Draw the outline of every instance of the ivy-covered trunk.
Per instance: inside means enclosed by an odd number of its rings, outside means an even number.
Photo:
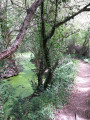
[[[48,86],[48,84],[50,84],[52,78],[52,74],[53,74],[51,69],[51,65],[50,60],[49,50],[47,46],[48,38],[46,38],[46,34],[47,30],[46,32],[45,28],[44,13],[44,1],[41,5],[41,37],[40,48],[41,52],[40,57],[40,64],[38,76],[38,88],[42,89],[41,88],[42,86],[45,90]],[[43,82],[43,77],[45,77],[45,79]],[[47,70],[47,73],[45,73],[45,70]]]

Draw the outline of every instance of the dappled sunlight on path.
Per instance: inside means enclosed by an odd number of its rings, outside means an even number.
[[[56,114],[55,112],[56,118],[56,120],[90,120],[90,65],[81,61],[79,63],[79,68],[77,77],[76,77],[74,86],[70,97],[68,105],[64,106],[62,110],[57,110]]]

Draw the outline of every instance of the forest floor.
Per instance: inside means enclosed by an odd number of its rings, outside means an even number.
[[[89,64],[82,61],[79,61],[79,67],[77,77],[75,79],[73,87],[69,100],[68,104],[61,109],[62,110],[57,110],[55,114],[56,118],[56,120],[90,120],[90,66]]]

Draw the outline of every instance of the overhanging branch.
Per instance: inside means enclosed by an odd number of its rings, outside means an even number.
[[[57,24],[52,27],[52,29],[49,34],[46,38],[47,40],[51,38],[54,34],[55,33],[55,29],[64,24],[75,17],[76,16],[81,13],[86,11],[90,11],[90,8],[87,7],[90,7],[90,3],[84,7],[77,12],[70,16],[65,18],[63,21],[57,23]]]
[[[62,21],[57,23],[55,27],[56,27],[56,28],[65,23],[72,19],[79,14],[86,11],[90,11],[90,8],[88,8],[90,5],[90,3],[83,8],[77,12],[73,14],[73,15],[66,18]]]
[[[37,8],[38,8],[38,5],[39,7],[44,0],[39,0],[35,2],[31,5],[31,7],[27,10],[27,14],[25,18],[22,26],[19,33],[16,38],[16,39],[12,45],[8,48],[6,48],[8,49],[0,53],[0,60],[1,60],[9,56],[16,51],[19,46],[21,43],[26,33],[28,27],[32,18],[35,13]]]

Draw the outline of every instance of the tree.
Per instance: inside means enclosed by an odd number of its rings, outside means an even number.
[[[35,2],[34,2],[31,7],[27,9],[27,14],[25,18],[22,26],[18,35],[17,36],[16,40],[14,42],[11,46],[6,49],[8,50],[6,50],[0,54],[0,60],[1,60],[9,56],[16,51],[24,37],[26,33],[28,27],[33,16],[35,12],[38,7],[39,5],[40,7],[40,5],[43,1],[44,0],[39,0]],[[1,18],[0,18],[1,20],[3,19]]]
[[[7,48],[11,43],[11,37],[9,32],[9,28],[7,24],[8,23],[7,16],[7,10],[8,0],[4,1],[3,2],[2,0],[0,9],[1,13],[1,16],[3,16],[3,18],[1,22],[0,21],[1,33],[3,44],[2,45],[3,49],[7,49]],[[11,55],[5,60],[4,67],[3,66],[4,70],[3,73],[1,75],[2,78],[9,77],[13,76],[18,74],[17,66],[16,66],[14,58],[14,54]]]
[[[72,15],[65,18],[60,22],[58,22],[58,12],[60,15],[59,10],[59,9],[62,5],[61,6],[62,2],[63,1],[57,0],[53,1],[55,2],[50,1],[49,0],[48,5],[44,5],[47,3],[43,2],[41,5],[41,33],[40,52],[39,51],[40,58],[39,62],[40,62],[39,68],[38,79],[38,87],[39,87],[43,88],[40,86],[43,86],[43,75],[45,75],[45,70],[47,70],[47,73],[45,77],[44,85],[44,89],[46,89],[51,82],[51,81],[53,74],[53,73],[55,69],[58,64],[58,58],[52,66],[50,55],[51,54],[50,51],[49,46],[50,48],[49,44],[53,37],[55,33],[56,29],[57,28],[58,28],[64,24],[68,21],[73,18],[77,15],[84,11],[86,11],[90,10],[88,7],[89,5],[90,7],[90,4],[89,4],[77,12]],[[49,5],[48,11],[49,12],[45,13],[46,7],[47,6]],[[47,24],[49,27],[48,33],[47,30]],[[50,26],[50,21],[52,21],[51,25]],[[46,14],[48,13],[49,15]],[[49,16],[49,21],[48,19]]]
[[[16,51],[16,50],[19,46],[23,39],[26,33],[28,27],[31,21],[31,19],[35,13],[37,8],[40,6],[41,6],[39,13],[40,21],[40,32],[41,36],[40,45],[39,56],[40,54],[39,60],[40,64],[39,65],[38,82],[38,88],[40,89],[41,86],[44,86],[45,90],[51,82],[52,77],[55,69],[58,64],[58,58],[53,65],[52,63],[51,65],[50,53],[49,48],[50,42],[55,33],[56,29],[63,25],[64,24],[69,21],[82,12],[86,11],[90,11],[90,7],[89,9],[90,3],[85,6],[81,9],[80,9],[76,12],[66,16],[67,17],[59,18],[60,11],[59,13],[59,11],[60,7],[62,10],[62,2],[68,2],[65,0],[66,1],[57,0],[53,1],[53,0],[48,1],[46,0],[39,0],[35,2],[31,5],[31,7],[27,9],[27,14],[25,18],[22,26],[20,30],[18,35],[17,35],[16,39],[13,44],[9,47],[5,51],[0,54],[0,60],[1,60],[9,56]],[[43,77],[45,75],[45,81],[43,82]],[[47,69],[47,73],[46,76],[45,74],[45,72]],[[36,14],[38,17],[38,10]],[[69,9],[71,9],[70,7]],[[49,13],[49,17],[48,15]],[[49,27],[49,31],[48,29]],[[13,4],[13,1],[12,2]],[[25,2],[26,4],[26,1]]]

